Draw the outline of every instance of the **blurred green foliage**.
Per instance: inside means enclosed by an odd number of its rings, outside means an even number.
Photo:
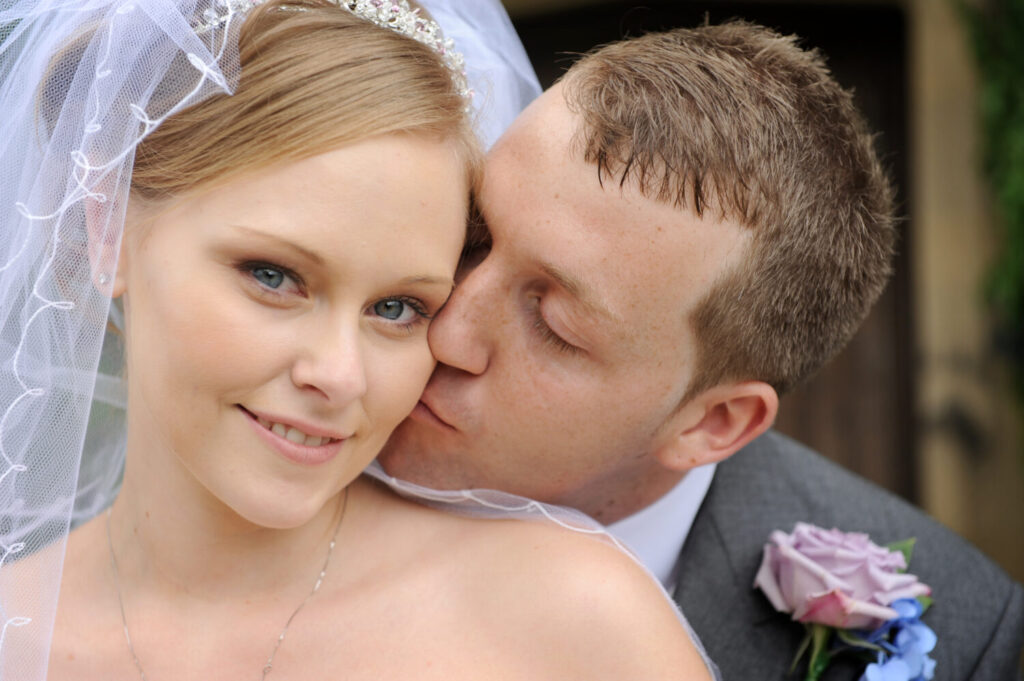
[[[971,6],[961,0],[957,3],[965,21],[978,67],[984,168],[996,199],[999,218],[999,246],[985,285],[985,294],[995,318],[995,346],[1010,360],[1018,393],[1024,401],[1024,0],[990,0],[986,3]]]

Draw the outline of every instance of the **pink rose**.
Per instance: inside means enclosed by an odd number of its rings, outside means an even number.
[[[873,630],[884,622],[897,616],[898,612],[886,606],[898,599],[928,595],[932,590],[913,575],[899,572],[907,567],[903,554],[875,545],[864,533],[845,533],[835,529],[827,530],[804,523],[797,523],[792,535],[775,530],[770,537],[771,543],[765,545],[762,563],[753,586],[760,588],[779,612],[791,612],[793,620],[818,623],[835,627]]]

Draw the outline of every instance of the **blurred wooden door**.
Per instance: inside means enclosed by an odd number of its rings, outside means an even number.
[[[805,47],[817,47],[825,54],[838,82],[855,91],[855,98],[878,137],[878,148],[899,189],[899,204],[905,212],[907,180],[906,18],[898,6],[873,3],[751,2],[667,0],[597,2],[568,9],[533,10],[519,17],[510,2],[511,15],[544,86],[550,85],[581,52],[595,45],[652,30],[699,25],[707,17],[712,23],[739,17],[801,36]],[[894,278],[851,344],[812,380],[783,399],[777,428],[834,460],[914,502],[916,457],[912,385],[912,333],[910,277],[910,221],[903,221]]]

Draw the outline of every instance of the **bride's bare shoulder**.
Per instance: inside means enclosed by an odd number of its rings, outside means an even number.
[[[425,562],[443,566],[439,573],[459,576],[444,586],[450,606],[463,612],[466,619],[503,637],[507,646],[523,644],[523,653],[534,657],[545,646],[543,676],[554,678],[582,678],[709,679],[708,671],[668,598],[650,575],[630,557],[603,538],[569,530],[545,521],[497,520],[470,519],[421,508],[425,525],[431,527],[429,542],[424,543]]]
[[[497,607],[513,630],[538,640],[549,640],[553,645],[548,661],[554,678],[583,678],[706,679],[711,677],[672,604],[654,579],[630,557],[605,540],[537,522],[507,522],[500,533],[478,539],[478,543],[491,551],[478,550],[503,583],[492,591]]]

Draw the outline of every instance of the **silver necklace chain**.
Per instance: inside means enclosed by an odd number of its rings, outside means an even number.
[[[327,553],[323,566],[311,591],[298,605],[288,618],[276,641],[274,646],[266,662],[263,667],[261,679],[265,680],[273,668],[273,661],[294,619],[306,604],[317,592],[323,583],[336,542],[337,535],[346,511],[348,499],[348,488],[346,487],[343,498],[341,511],[328,547]],[[140,677],[141,681],[147,681],[147,677],[135,650],[130,635],[125,610],[116,557],[114,551],[110,526],[111,509],[109,507],[106,514],[106,527],[111,563],[122,621],[125,638],[134,663]]]

